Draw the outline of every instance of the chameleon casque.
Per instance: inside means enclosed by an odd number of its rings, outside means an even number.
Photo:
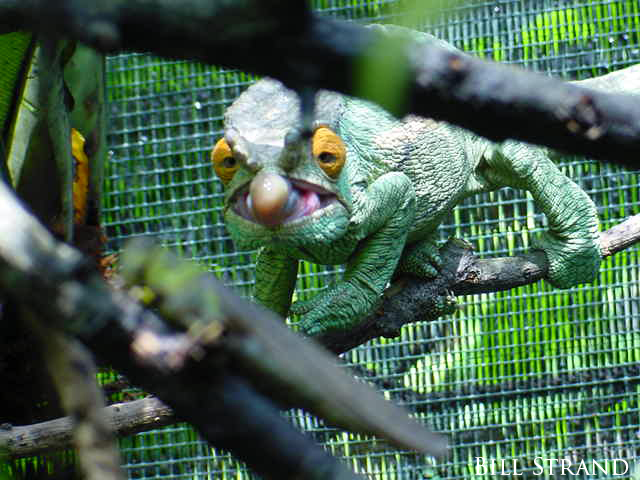
[[[535,247],[545,251],[549,264],[549,282],[562,289],[593,280],[600,263],[597,210],[588,195],[556,168],[544,148],[514,141],[495,143],[445,122],[413,116],[398,119],[372,103],[323,90],[316,95],[315,123],[311,132],[301,127],[299,97],[276,80],[263,79],[246,90],[226,112],[224,137],[217,142],[211,153],[214,169],[225,186],[224,216],[227,227],[238,248],[261,248],[257,261],[255,299],[283,317],[290,313],[302,314],[300,326],[305,333],[313,335],[334,329],[348,329],[372,311],[395,271],[429,278],[436,275],[440,264],[436,229],[446,215],[466,196],[507,186],[528,190],[548,220],[549,230],[538,239]],[[346,264],[344,278],[310,299],[290,305],[300,260],[329,265]],[[618,92],[626,88],[616,73],[577,83]],[[427,34],[411,32],[412,39],[453,47]]]

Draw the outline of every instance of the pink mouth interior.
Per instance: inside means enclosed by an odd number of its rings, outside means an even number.
[[[300,216],[306,216],[311,214],[315,211],[319,209],[321,205],[321,201],[319,196],[316,192],[309,190],[300,192],[302,193],[301,200],[298,202],[303,204],[303,210]]]

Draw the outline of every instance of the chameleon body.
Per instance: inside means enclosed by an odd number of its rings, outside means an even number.
[[[224,214],[228,230],[239,248],[261,248],[257,261],[255,298],[263,305],[284,316],[290,313],[301,314],[301,329],[311,335],[334,329],[349,329],[376,307],[382,292],[396,271],[433,278],[441,264],[435,232],[442,220],[462,199],[473,194],[507,186],[528,190],[547,217],[549,229],[535,244],[546,253],[550,265],[549,282],[562,289],[593,280],[600,265],[597,211],[589,197],[554,165],[545,149],[516,141],[494,143],[445,122],[411,116],[398,120],[375,104],[323,90],[316,95],[315,126],[310,132],[301,128],[298,96],[275,80],[265,79],[248,88],[225,113],[225,134],[212,151],[213,166],[226,187]],[[290,305],[300,259],[320,264],[347,264],[344,278],[309,300]],[[615,90],[625,90],[613,75],[579,83]],[[454,48],[427,34],[411,33],[421,41],[432,41]]]

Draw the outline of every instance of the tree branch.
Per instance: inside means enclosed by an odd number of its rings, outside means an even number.
[[[300,6],[293,10],[291,2],[254,0],[227,2],[211,0],[149,0],[145,1],[85,0],[0,0],[0,13],[5,29],[24,28],[71,36],[100,50],[112,52],[126,50],[146,51],[165,56],[191,59],[271,76],[294,88],[310,87],[325,88],[375,101],[383,100],[374,92],[386,91],[384,87],[362,91],[356,67],[365,58],[378,70],[408,71],[409,81],[405,107],[395,105],[394,114],[401,115],[411,113],[455,123],[494,140],[514,138],[633,167],[640,152],[640,98],[591,90],[540,75],[478,59],[444,48],[435,43],[393,42],[384,33],[350,23],[314,16]],[[377,55],[381,48],[391,48],[394,55]],[[630,76],[640,76],[635,70]]]
[[[72,447],[72,417],[65,417],[27,426],[15,426],[5,425],[0,428],[0,450],[6,453],[9,458],[19,458],[40,455],[48,452],[64,450]],[[126,436],[171,424],[176,422],[173,412],[157,398],[149,397],[143,399],[111,405],[103,409],[103,415],[114,434],[120,437]]]
[[[349,332],[330,332],[314,338],[328,349],[336,353],[342,353],[379,336],[390,338],[397,337],[402,326],[409,323],[434,319],[424,313],[436,310],[435,305],[443,301],[452,301],[452,295],[463,295],[501,291],[537,282],[546,276],[548,269],[547,259],[543,251],[534,251],[521,256],[481,259],[476,257],[470,244],[457,238],[448,242],[442,247],[440,254],[443,260],[443,266],[438,277],[431,280],[424,280],[412,277],[404,277],[396,279],[385,293],[383,303],[379,310]],[[636,215],[600,234],[600,243],[603,257],[609,256],[621,251],[640,241],[640,215]]]
[[[77,251],[53,239],[18,203],[5,184],[0,181],[0,288],[8,297],[27,305],[50,324],[78,338],[104,361],[123,373],[133,382],[171,406],[181,420],[190,422],[212,445],[229,450],[268,478],[358,478],[283,419],[275,400],[283,405],[305,407],[335,424],[362,432],[382,435],[398,446],[432,454],[442,453],[444,446],[442,439],[430,433],[400,410],[335,366],[333,357],[290,331],[276,317],[237,297],[219,284],[211,274],[203,272],[187,262],[180,262],[145,245],[132,252],[131,269],[156,291],[158,310],[185,315],[188,332],[178,331],[165,325],[152,313],[143,309],[129,297],[110,289]]]

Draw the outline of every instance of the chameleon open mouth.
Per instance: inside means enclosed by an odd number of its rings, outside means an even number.
[[[272,227],[284,225],[309,216],[337,202],[336,195],[316,185],[301,180],[287,179],[288,185],[288,192],[281,206],[270,218],[267,223],[264,218],[257,218],[249,185],[242,188],[235,196],[232,208],[236,214],[250,221]]]

